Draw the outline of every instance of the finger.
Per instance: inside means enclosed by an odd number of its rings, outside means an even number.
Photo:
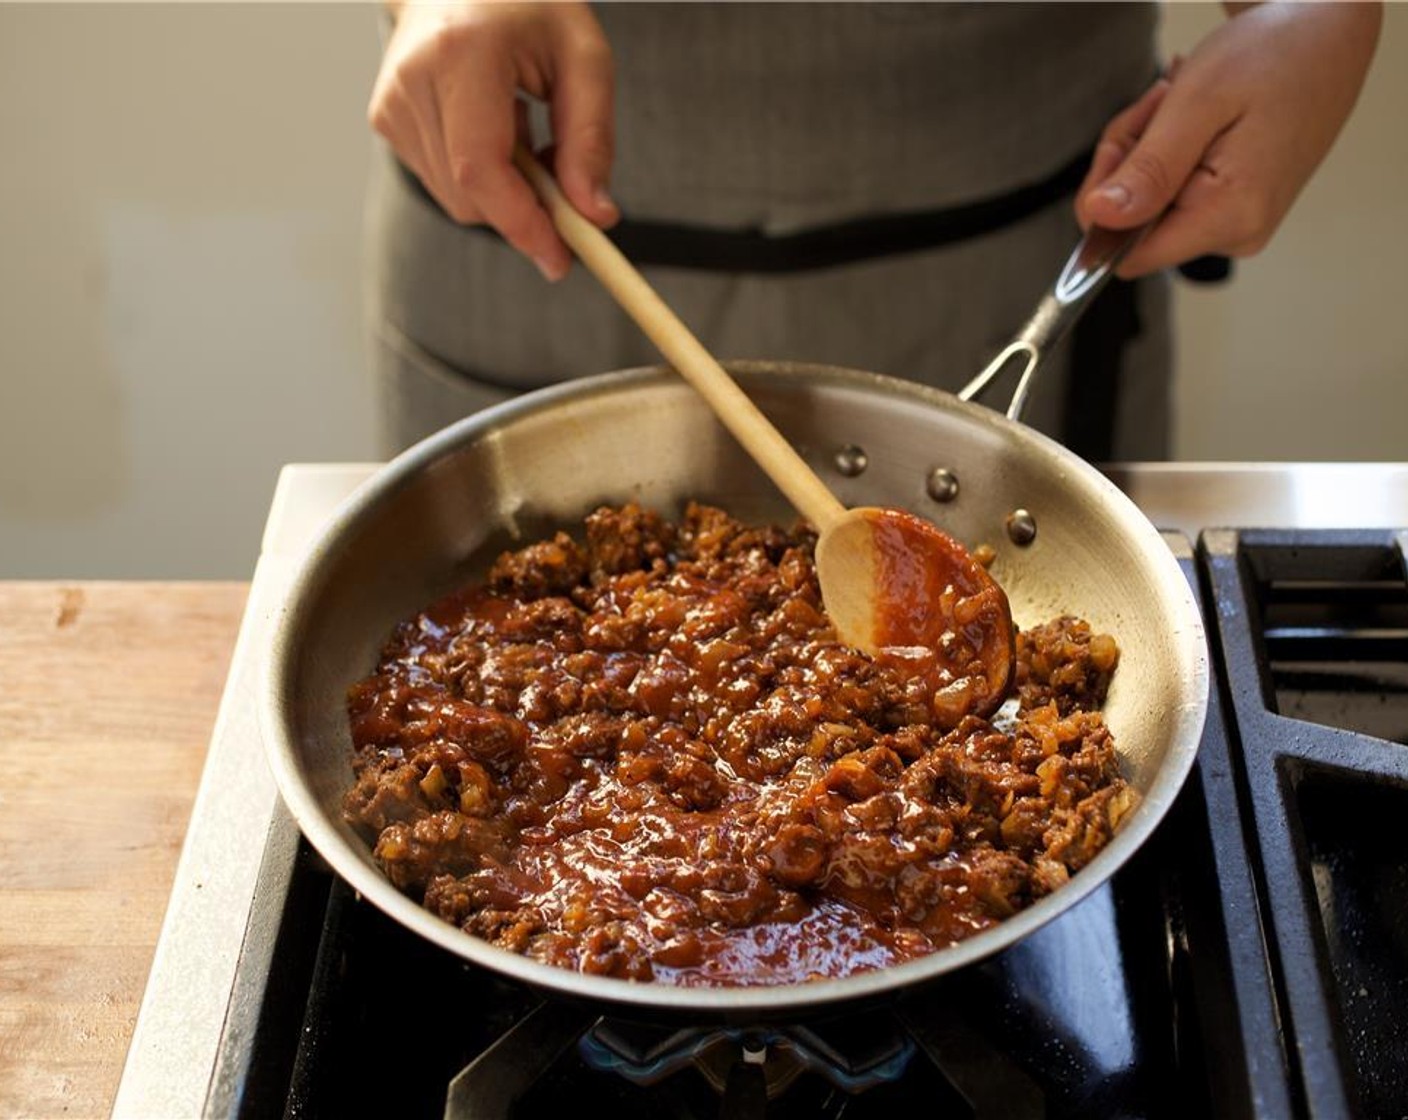
[[[413,89],[403,78],[398,84],[403,101],[412,117],[418,135],[421,158],[425,171],[419,175],[426,188],[451,218],[460,224],[472,224],[483,220],[477,208],[455,192],[449,168],[437,94],[432,83],[426,82]]]
[[[1102,139],[1097,146],[1089,169],[1083,182],[1076,192],[1075,201],[1076,220],[1082,231],[1087,231],[1094,222],[1087,213],[1086,201],[1088,190],[1101,183],[1114,171],[1125,158],[1126,150],[1115,141]]]
[[[464,66],[445,76],[438,89],[452,193],[459,203],[471,205],[515,248],[530,258],[548,280],[560,280],[570,268],[570,255],[532,189],[511,163],[518,119],[512,75],[491,63],[484,66]]]
[[[416,116],[416,121],[426,162],[436,182],[436,188],[452,202],[451,179],[438,97],[433,82],[426,80],[419,84],[414,97],[407,93]],[[460,212],[451,214],[458,221],[468,223],[479,219],[479,214],[467,212],[461,207]]]
[[[1177,265],[1200,256],[1215,253],[1238,256],[1245,235],[1230,184],[1212,168],[1201,166],[1194,171],[1173,205],[1116,269],[1120,278],[1131,279]]]
[[[475,207],[462,204],[452,191],[439,119],[437,98],[432,82],[415,80],[403,63],[393,65],[389,54],[378,75],[368,109],[368,120],[374,130],[385,138],[402,164],[411,171],[440,206],[457,222],[468,224],[483,220]]]
[[[1095,224],[1118,229],[1131,228],[1153,220],[1173,202],[1212,143],[1233,120],[1226,106],[1215,97],[1190,92],[1192,85],[1170,85],[1132,149],[1111,174],[1084,194],[1082,212]]]
[[[590,220],[605,229],[619,220],[619,211],[607,191],[614,151],[614,69],[609,47],[601,36],[581,34],[564,49],[551,99],[551,116],[556,153],[553,171],[569,201]]]
[[[395,94],[389,86],[384,90],[379,87],[368,108],[368,120],[374,131],[385,139],[400,162],[413,173],[433,195],[435,190],[435,177],[424,152],[421,131],[407,102]]]
[[[1092,160],[1092,165],[1077,192],[1077,216],[1082,228],[1087,228],[1093,222],[1086,213],[1086,198],[1089,191],[1106,180],[1136,146],[1146,127],[1166,95],[1169,87],[1169,82],[1160,78],[1141,97],[1112,119],[1102,133]]]

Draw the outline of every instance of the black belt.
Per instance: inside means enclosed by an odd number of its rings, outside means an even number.
[[[833,267],[904,253],[929,250],[991,233],[1017,222],[1074,193],[1090,165],[1090,153],[1084,153],[1051,176],[1002,195],[950,208],[863,218],[781,234],[770,234],[760,229],[724,229],[623,218],[609,233],[622,252],[635,263],[729,272],[780,273]]]
[[[1090,153],[1085,152],[1051,175],[1004,194],[955,207],[862,218],[775,235],[758,228],[735,229],[623,218],[608,235],[635,264],[735,273],[781,273],[825,268],[939,247],[991,233],[1015,223],[1074,193],[1089,167]],[[402,168],[407,180],[433,205],[437,205],[415,176]],[[497,232],[486,226],[467,227],[498,238]]]
[[[629,259],[640,265],[657,265],[696,270],[741,273],[781,273],[831,267],[903,253],[931,249],[991,233],[1019,221],[1072,194],[1083,179],[1092,156],[1087,151],[1045,179],[1003,195],[955,207],[858,219],[776,236],[755,228],[741,230],[624,218],[607,234]],[[1209,255],[1178,265],[1178,271],[1191,282],[1213,284],[1228,281],[1233,270],[1228,257]],[[398,163],[397,167],[413,190],[443,215],[443,211],[414,174]],[[463,227],[503,241],[498,232],[483,224]]]

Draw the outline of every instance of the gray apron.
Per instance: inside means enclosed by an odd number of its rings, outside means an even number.
[[[1146,5],[766,4],[607,4],[596,7],[617,65],[617,156],[611,189],[626,218],[613,236],[705,345],[720,358],[794,359],[857,367],[955,390],[965,383],[1025,319],[1076,241],[1070,194],[1101,127],[1148,85],[1154,73],[1155,8]],[[472,411],[559,380],[660,361],[658,353],[580,265],[555,286],[490,231],[453,223],[385,150],[375,169],[368,206],[369,324],[386,451],[393,452]],[[1024,419],[1092,458],[1157,459],[1167,454],[1169,422],[1168,286],[1159,279],[1109,288],[1078,335],[1045,367]],[[1071,380],[1072,349],[1082,378]]]

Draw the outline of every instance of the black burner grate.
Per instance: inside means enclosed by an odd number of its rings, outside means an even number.
[[[1249,531],[1205,533],[1201,548],[1216,611],[1216,632],[1258,852],[1256,862],[1286,1030],[1295,1038],[1297,1089],[1313,1117],[1408,1116],[1408,1035],[1402,1015],[1408,1004],[1408,848],[1400,823],[1408,814],[1408,629],[1407,532]]]

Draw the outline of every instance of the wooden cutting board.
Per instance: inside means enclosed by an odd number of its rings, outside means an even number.
[[[245,583],[85,583],[0,582],[0,1117],[101,1117],[111,1111],[249,588]]]

